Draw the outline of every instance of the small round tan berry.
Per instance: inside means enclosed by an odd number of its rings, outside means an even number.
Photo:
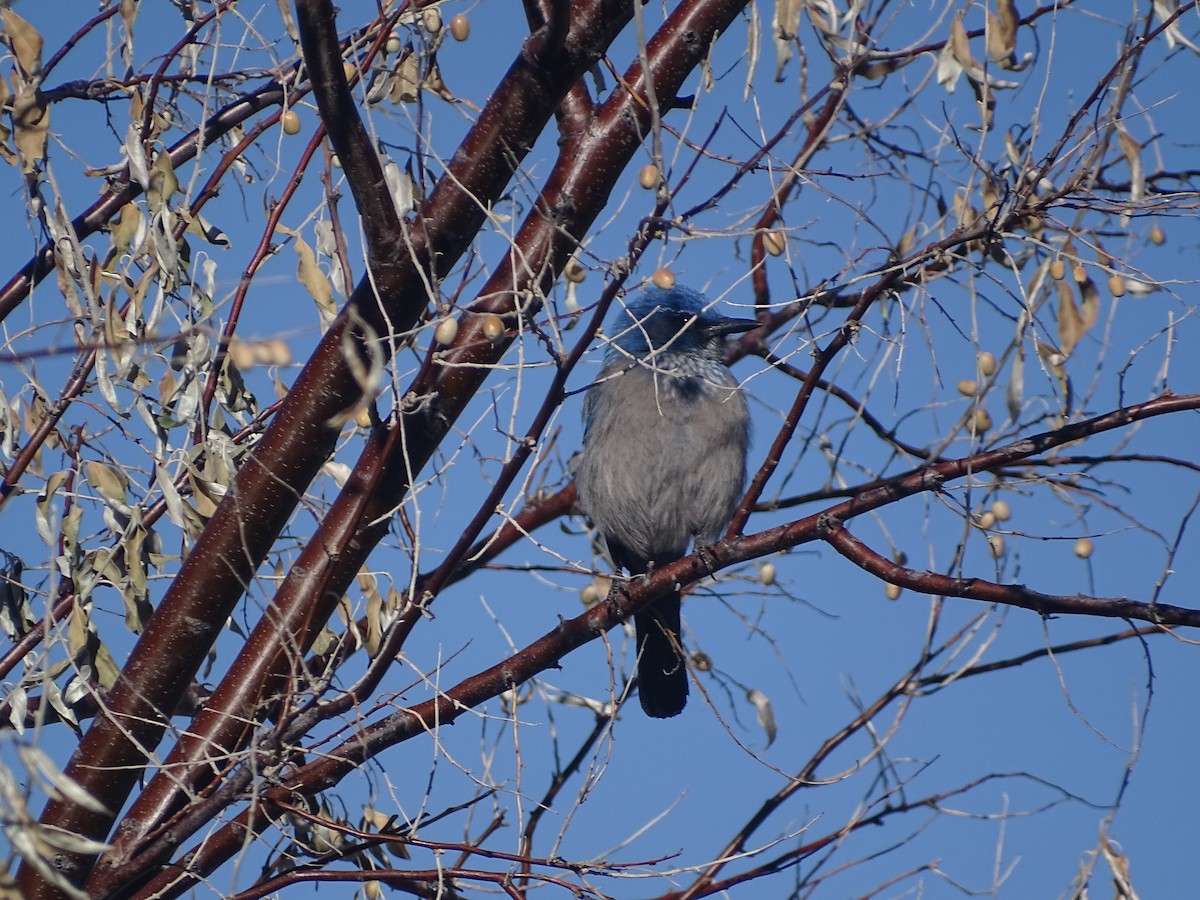
[[[1050,274],[1053,279],[1062,281],[1065,277],[1066,270],[1065,267],[1065,263],[1060,259],[1054,259],[1050,266]]]
[[[997,520],[1002,522],[1007,521],[1012,517],[1011,509],[1008,503],[1003,500],[996,500],[991,507],[991,511]]]
[[[786,237],[783,232],[776,230],[766,232],[763,236],[763,245],[766,252],[772,256],[780,256],[786,248]]]
[[[399,52],[403,46],[403,41],[401,35],[397,32],[391,32],[388,37],[385,45],[387,53],[393,55]]]
[[[1154,225],[1149,232],[1149,238],[1152,243],[1157,246],[1163,245],[1166,241],[1166,236],[1164,230],[1158,225]]]
[[[993,422],[991,417],[986,408],[981,407],[975,411],[972,424],[975,433],[981,435],[991,429]]]
[[[370,404],[361,407],[355,414],[354,421],[357,426],[364,429],[372,427],[371,410]]]
[[[425,30],[431,34],[435,34],[441,30],[442,26],[442,20],[440,12],[437,7],[427,7],[422,12],[422,23]],[[469,31],[469,22],[468,24],[468,33]]]
[[[448,346],[453,342],[457,334],[459,325],[458,320],[452,316],[447,316],[438,324],[435,330],[435,340],[439,345]]]
[[[990,535],[988,539],[989,550],[993,558],[1000,558],[1005,553],[1005,541],[1003,536],[999,535]]]
[[[666,268],[660,268],[653,273],[651,280],[654,285],[664,290],[670,290],[676,285],[676,279],[674,273],[670,270]]]
[[[299,133],[301,129],[301,120],[299,115],[293,109],[288,109],[281,115],[281,123],[283,131],[289,135],[295,135]]]
[[[710,656],[702,651],[693,651],[691,655],[691,662],[696,671],[705,672],[711,671],[713,664]]]
[[[1119,275],[1113,274],[1108,279],[1108,287],[1110,292],[1113,297],[1118,298],[1123,297],[1126,292],[1126,283],[1124,278]]]
[[[640,169],[639,176],[639,183],[641,187],[647,190],[653,190],[658,186],[660,178],[658,166],[651,164],[647,164]]]
[[[988,351],[983,351],[977,354],[977,364],[980,372],[984,377],[989,377],[995,373],[996,369],[996,360],[994,354]]]
[[[505,334],[505,327],[500,317],[494,314],[486,314],[482,317],[481,326],[481,330],[484,336],[490,341],[494,343],[498,342]]]
[[[1074,547],[1074,554],[1081,559],[1088,559],[1092,555],[1094,548],[1093,542],[1087,537],[1076,540]]]
[[[770,561],[761,563],[758,570],[758,577],[761,584],[768,586],[775,584],[777,575],[775,565]]]
[[[1078,264],[1073,267],[1072,273],[1074,281],[1079,284],[1083,284],[1087,282],[1089,278],[1086,268],[1082,264]]]
[[[289,346],[281,339],[274,339],[268,342],[271,349],[273,360],[273,364],[280,366],[290,365],[292,361],[292,355]]]
[[[586,270],[576,259],[571,259],[566,265],[564,269],[564,275],[569,282],[576,284],[582,283],[586,277]]]
[[[996,524],[997,518],[993,512],[989,511],[986,511],[979,515],[978,520],[979,527],[985,530],[990,529]]]
[[[272,366],[287,366],[291,361],[291,354],[287,344],[282,339],[271,339],[257,345],[255,349],[257,361],[263,365]]]
[[[234,337],[226,350],[230,362],[240,371],[244,371],[254,366],[257,362],[256,345],[241,341]]]
[[[890,601],[895,601],[899,599],[903,589],[898,585],[889,582],[885,584],[885,596]]]
[[[971,397],[976,396],[979,390],[979,386],[978,382],[972,379],[963,379],[958,382],[957,387],[958,392],[964,396]]]
[[[456,41],[466,41],[470,33],[470,23],[468,17],[464,14],[457,14],[451,19],[449,28],[452,36]]]
[[[255,365],[270,365],[270,361],[272,357],[272,352],[268,347],[266,341],[254,341],[247,345],[253,354]]]
[[[594,582],[584,586],[580,592],[580,600],[585,607],[590,608],[603,600],[605,595],[600,590]]]

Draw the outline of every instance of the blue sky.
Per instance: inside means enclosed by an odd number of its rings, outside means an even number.
[[[1004,897],[1063,895],[1123,790],[1109,834],[1130,858],[1132,882],[1143,897],[1172,896],[1192,880],[1180,864],[1196,845],[1199,786],[1185,765],[1200,736],[1192,689],[1196,653],[1186,634],[1116,644],[959,681],[913,700],[892,732],[895,704],[844,746],[749,842],[766,858],[844,825],[881,784],[895,785],[892,803],[937,794],[1000,772],[963,795],[854,834],[820,869],[831,877],[815,896],[859,896],[911,869],[880,896],[957,897],[963,888]],[[914,664],[937,614],[936,642],[967,628],[946,671],[1126,629],[1122,621],[1057,618],[911,594],[887,601],[882,584],[819,544],[775,558],[779,583],[764,587],[754,565],[725,572],[686,601],[686,641],[715,662],[681,718],[650,722],[631,704],[590,758],[587,791],[577,776],[540,827],[537,855],[639,864],[594,884],[609,896],[637,898],[680,886],[827,740]],[[785,212],[789,252],[766,263],[774,301],[783,304],[824,284],[859,284],[914,225],[920,242],[940,235],[936,200],[952,207],[955,184],[979,181],[979,159],[1003,170],[1005,132],[1045,152],[1122,48],[1125,8],[1068,9],[1019,36],[1018,54],[1035,54],[1028,70],[998,73],[1019,86],[997,93],[996,129],[981,139],[975,101],[965,81],[951,94],[935,83],[937,56],[929,52],[884,81],[856,84],[851,104],[862,119],[880,119],[907,101],[904,116],[878,130],[888,141],[936,160],[900,174],[838,127]],[[904,550],[912,566],[1071,593],[1194,605],[1196,542],[1188,517],[1199,495],[1194,475],[1150,462],[1086,470],[1056,485],[1025,469],[909,499],[851,523],[854,533],[882,553]],[[979,349],[1002,359],[997,392],[986,402],[1001,443],[1049,428],[1062,388],[1032,347],[1061,338],[1050,303],[1015,343],[1023,298],[1036,294],[1035,261],[1014,272],[992,263],[963,267],[870,313],[855,343],[827,373],[910,444],[935,444],[970,407],[957,382],[975,377]],[[497,701],[437,735],[389,750],[336,793],[352,823],[366,802],[411,819],[495,786],[497,796],[420,833],[429,840],[461,841],[503,808],[507,824],[489,846],[515,853],[526,818],[547,787],[549,767],[571,756],[594,722],[590,712],[553,702],[555,689],[607,700],[612,666],[629,671],[633,641],[617,630],[524,689],[517,719]],[[1193,203],[1172,210],[1105,225],[1103,251],[1161,289],[1112,298],[1091,247],[1077,247],[1100,286],[1100,319],[1067,360],[1076,418],[1196,385]],[[580,519],[552,524],[440,598],[387,685],[408,706],[429,696],[419,676],[444,659],[441,683],[457,683],[576,614],[594,559]],[[417,570],[428,571],[456,538],[538,405],[550,371],[543,348],[524,339],[457,424],[459,435],[405,510],[422,528]],[[777,84],[769,39],[747,95],[747,22],[737,22],[713,52],[711,92],[694,76],[695,110],[666,117],[693,142],[719,135],[676,200],[676,212],[704,200],[796,106],[802,72],[794,58]],[[779,143],[769,165],[639,263],[636,279],[662,265],[736,309],[750,303],[748,233],[773,181],[805,137],[802,127]],[[908,468],[837,400],[816,398],[763,498],[771,499],[857,483]],[[196,269],[206,255],[217,261],[215,328],[260,235],[265,199],[280,196],[316,117],[305,100],[299,137],[273,132],[251,158],[254,181],[231,181],[204,214],[231,237],[229,250],[191,241]],[[1200,60],[1159,40],[1139,66],[1125,120],[1148,171],[1192,168],[1198,127],[1187,92]],[[478,107],[519,47],[525,22],[513,6],[445,4],[442,15],[470,14],[471,40],[445,44],[437,57],[449,90]],[[92,201],[100,184],[78,170],[118,163],[120,142],[98,105],[73,101],[54,108],[51,168],[72,215]],[[296,254],[288,245],[256,277],[239,335],[284,339],[298,365],[321,334],[317,308],[295,280]],[[422,138],[434,175],[470,123],[471,107],[428,98],[425,108],[373,106],[370,122],[402,168]],[[589,305],[654,197],[636,184],[646,151],[587,242],[578,302]],[[529,155],[522,178],[471,256],[467,300],[502,253],[554,158],[553,126]],[[237,50],[247,24],[271,39],[282,34],[274,3],[242,4],[198,68],[268,67],[292,53],[286,37],[271,49]],[[1069,449],[1079,454],[1141,453],[1194,459],[1195,419],[1184,415],[1154,420]],[[5,354],[70,346],[72,332],[52,278],[5,325]],[[756,435],[750,464],[761,463],[797,385],[751,358],[735,368],[751,396]],[[577,395],[563,407],[529,477],[505,504],[518,510],[532,489],[559,487],[580,437]],[[889,7],[875,37],[888,50],[945,38],[953,10]],[[165,3],[140,5],[133,66],[148,71],[181,31],[177,11]],[[773,352],[802,368],[843,319],[835,309],[774,335]],[[44,573],[49,560],[32,527],[32,496],[6,506],[3,547]],[[16,4],[54,49],[96,5],[68,0],[45,9]],[[52,354],[28,363],[0,359],[0,382],[11,401],[32,371],[50,390],[64,379],[70,356]],[[315,246],[315,222],[325,216],[315,164],[283,222]],[[963,507],[981,510],[1000,497],[1014,510],[997,560],[982,531],[964,524]],[[371,560],[380,583],[406,584],[413,552],[395,530]],[[70,55],[48,83],[95,76],[106,64],[98,35]],[[116,651],[128,644],[116,591],[96,591],[97,625]],[[769,696],[780,732],[769,747],[744,696],[751,687]],[[1023,404],[1015,423],[1002,400],[1019,351],[1025,352]],[[6,274],[27,259],[35,238],[22,226],[0,251]],[[671,184],[694,161],[694,149],[664,134]],[[153,441],[131,450],[114,429],[99,444],[144,469]],[[296,367],[247,373],[261,404],[271,401],[273,376],[290,383]],[[804,30],[810,92],[830,70],[809,30]],[[824,508],[819,503],[752,517],[753,533]],[[1065,205],[1052,211],[1052,226],[1095,227],[1097,214]],[[791,873],[733,892],[733,896],[788,896]],[[20,179],[8,169],[9,222],[26,222]],[[623,71],[636,47],[630,30],[610,54]],[[420,359],[401,353],[394,382],[403,388]],[[597,346],[571,386],[582,390],[603,354]],[[264,600],[263,586],[234,618],[252,623]],[[561,283],[548,303],[567,323],[568,293]],[[345,2],[339,22],[348,25],[374,5]],[[943,452],[967,454],[973,440],[960,429]],[[238,638],[231,635],[206,681],[213,684]],[[352,464],[359,444],[349,431],[337,460]],[[1037,245],[1022,234],[1005,244],[1014,255]],[[1072,551],[1085,535],[1097,548],[1087,561]],[[361,275],[356,228],[349,224],[352,263]],[[313,519],[300,511],[291,532],[302,538]],[[1063,249],[1051,227],[1039,256]],[[982,26],[981,8],[969,8],[967,28]],[[158,379],[165,362],[150,355],[145,366]],[[1154,223],[1167,235],[1161,247],[1148,239]],[[101,528],[98,503],[86,521]],[[648,28],[663,14],[651,4]],[[328,478],[315,491],[333,497]]]

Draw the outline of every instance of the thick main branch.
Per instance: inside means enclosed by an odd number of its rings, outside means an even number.
[[[498,199],[568,88],[594,63],[632,14],[627,0],[597,0],[572,5],[573,39],[551,47],[536,34],[529,38],[423,207],[398,264],[365,277],[315,351],[171,585],[131,655],[105,706],[71,758],[66,774],[106,809],[102,812],[59,797],[49,801],[42,822],[93,839],[104,839],[167,725],[162,710],[174,709],[229,615],[334,445],[339,417],[362,400],[361,388],[343,347],[356,344],[355,323],[364,322],[381,335],[409,329],[427,306],[431,259],[443,273],[463,254],[483,222],[487,205]],[[55,861],[64,877],[79,884],[93,864],[84,854],[60,854]],[[53,897],[60,894],[27,865],[20,877],[27,897]],[[330,0],[297,0],[299,18],[332,19]],[[330,42],[336,37],[332,29],[317,29]],[[336,100],[316,94],[321,108]]]

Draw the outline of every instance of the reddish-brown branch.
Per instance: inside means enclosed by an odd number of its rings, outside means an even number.
[[[729,543],[737,548],[728,562],[738,562],[821,538],[822,521],[845,521],[918,493],[940,490],[946,482],[980,473],[995,471],[1021,462],[1027,464],[1035,457],[1051,449],[1132,424],[1137,421],[1183,411],[1200,409],[1200,394],[1180,395],[1168,394],[1141,404],[1122,408],[963,458],[940,461],[899,477],[857,491],[854,497],[823,511],[784,526]],[[1148,615],[1136,617],[1158,622]]]
[[[93,30],[108,19],[120,12],[120,6],[112,6],[100,12],[74,32],[46,62],[43,67],[41,74],[44,79],[70,51]]]
[[[557,68],[563,90],[582,72],[604,40],[611,39],[620,25],[619,9],[628,14],[628,6],[617,7],[603,2],[587,7],[572,8],[572,31],[587,39],[568,42],[557,57],[536,35],[526,46],[525,55],[510,71],[507,89],[499,90],[455,159],[457,168],[441,181],[426,204],[417,228],[406,235],[416,260],[438,258],[439,266],[451,263],[480,224],[483,213],[479,197],[494,196],[519,160],[511,148],[532,142],[511,132],[519,123],[530,123],[532,113],[549,114],[552,110],[544,81]],[[390,462],[383,466],[373,462],[359,468],[354,490],[346,495],[355,499],[331,510],[311,544],[310,560],[303,555],[277,594],[274,621],[266,623],[269,631],[275,631],[278,651],[246,660],[257,670],[270,669],[287,659],[280,653],[291,640],[287,635],[303,635],[313,620],[314,606],[308,599],[340,596],[336,586],[342,578],[353,579],[361,563],[351,559],[370,550],[386,530],[389,514],[413,470],[431,453],[451,422],[481,380],[477,371],[472,372],[466,389],[458,377],[462,371],[450,365],[441,371],[454,375],[460,382],[454,390],[444,386],[428,395],[446,399],[434,416],[426,416],[427,409],[410,412],[401,428],[393,430],[388,439],[396,448],[383,454]],[[604,164],[574,169],[588,174],[589,203],[579,204],[588,223],[602,210],[607,191],[595,190],[596,173],[620,173],[638,137],[633,123],[626,121],[616,132],[622,134],[623,141],[607,148],[594,138],[589,145],[608,154]],[[536,249],[522,257],[521,264],[552,249],[558,268],[575,244],[563,236],[559,220],[549,227],[544,251],[532,240],[522,246]],[[252,715],[262,677],[248,677],[240,667],[230,682],[242,685],[234,701],[237,717]],[[163,811],[174,802],[175,788],[165,784],[166,792],[144,791],[140,803]],[[425,296],[419,282],[411,293],[382,284],[377,272],[373,282],[383,300],[393,293],[407,294],[410,302],[419,299],[423,309]],[[231,556],[229,551],[217,551],[243,570],[241,559],[256,560],[266,549],[256,541]],[[428,254],[429,241],[439,237],[449,242],[462,238],[464,244],[433,255]],[[412,321],[413,306],[405,310],[388,310],[392,328]],[[493,343],[484,339],[467,350],[468,355],[480,357],[496,352]],[[182,596],[189,589],[186,571],[173,583],[163,607],[172,599],[172,593]],[[243,484],[244,473],[255,468],[248,463],[236,486],[244,510],[248,500],[246,488],[255,488],[254,483]],[[472,344],[478,330],[477,323],[468,322],[460,331],[460,343]],[[293,504],[276,495],[272,518],[287,514]],[[256,450],[270,444],[271,434],[289,405],[287,400]],[[228,597],[228,587],[214,592],[211,580],[206,586],[206,599],[212,611],[215,595]],[[368,305],[356,307],[363,318],[374,318],[380,326],[384,324]],[[213,703],[213,718],[217,723],[226,715],[219,710],[231,708]],[[306,422],[327,422],[332,412],[308,416]],[[547,268],[537,273],[538,280],[552,278],[556,268]],[[203,536],[184,568],[196,558],[206,540]],[[500,297],[493,303],[512,303],[511,294],[496,292]],[[295,397],[305,377],[304,372],[287,399]],[[322,346],[337,345],[341,335],[334,334],[332,342],[327,338]],[[564,188],[553,181],[549,188],[558,196]],[[684,15],[684,26],[704,28]],[[157,813],[138,821],[147,822],[162,821]],[[355,532],[357,522],[371,522],[371,526]],[[540,210],[538,226],[544,230],[547,224]],[[312,448],[314,441],[311,435],[300,438]],[[125,765],[136,765],[136,754],[131,754]],[[332,548],[352,550],[328,556]],[[331,369],[333,358],[322,362],[322,368]],[[294,622],[298,628],[279,627],[286,622]],[[369,501],[365,510],[360,503],[365,495]],[[368,447],[367,458],[378,451]],[[358,492],[361,486],[370,486],[366,493]],[[118,842],[127,845],[127,836],[123,835]],[[491,159],[485,149],[490,149],[496,158]],[[717,7],[720,12],[727,12],[727,7]],[[329,392],[329,378],[323,388]],[[692,12],[691,19],[703,18]],[[536,67],[529,64],[536,57]]]
[[[339,597],[383,534],[411,475],[423,465],[504,349],[482,336],[479,315],[464,317],[455,346],[443,353],[442,364],[429,370],[429,382],[412,386],[404,395],[435,399],[402,411],[395,451],[366,455],[355,468],[357,483],[372,485],[367,495],[355,493],[338,499],[274,598],[283,621],[307,621],[286,611],[297,608],[309,612],[326,597]],[[544,292],[605,203],[621,172],[641,142],[647,124],[640,66],[635,65],[626,80],[628,91],[615,94],[597,114],[597,122],[565,156],[549,177],[542,200],[514,241],[521,252],[508,255],[472,308],[477,312],[514,316],[517,303]],[[656,85],[672,94],[706,51],[712,37],[726,27],[741,8],[742,2],[695,0],[678,8],[648,47]],[[245,659],[250,669],[237,666],[236,681],[248,688],[241,701],[248,700],[276,660],[286,661],[278,652]],[[572,38],[565,46],[573,46],[576,34],[593,37],[615,24],[610,14],[588,26],[588,16],[600,10],[572,7]],[[294,646],[293,632],[282,629],[274,635],[280,646]],[[159,810],[165,812],[174,803],[159,791]],[[236,707],[235,717],[251,714],[255,704]],[[223,704],[210,704],[213,717],[225,716]],[[528,316],[535,310],[524,308],[521,315]],[[358,500],[366,495],[365,510]],[[370,523],[356,530],[355,523]],[[147,821],[162,821],[156,814]]]
[[[462,713],[558,664],[565,655],[591,641],[678,584],[687,585],[737,563],[827,537],[834,524],[921,492],[939,490],[947,481],[994,469],[1072,442],[1156,416],[1200,408],[1200,395],[1162,397],[964,458],[939,462],[818,514],[753,535],[730,539],[706,548],[703,555],[689,556],[656,570],[652,576],[629,583],[609,600],[560,625],[511,657],[463,681],[434,698],[385,718],[294,774],[287,782],[258,796],[268,810],[275,801],[289,803],[296,792],[309,797],[334,785],[365,761],[386,748],[455,721]],[[209,836],[191,859],[194,874],[204,874],[235,852],[251,834],[268,826],[271,820],[263,808],[244,811],[220,831]],[[1163,625],[1200,625],[1200,611],[1158,604],[1121,600],[1107,614],[1117,617],[1141,619]],[[911,673],[877,700],[879,710],[905,692]],[[170,885],[177,876],[163,876],[150,883],[138,896],[148,897]],[[1094,607],[1079,605],[1057,611],[1104,616],[1099,600]],[[787,797],[783,795],[762,809],[763,820]],[[833,746],[849,737],[848,731],[829,738]],[[807,769],[798,776],[797,786],[813,776]],[[171,885],[171,897],[186,883]],[[989,602],[1005,602],[1004,598],[988,598]],[[862,716],[876,715],[874,706]],[[728,860],[736,850],[719,856]],[[744,833],[753,831],[757,817]]]
[[[311,41],[317,50],[314,79],[322,86],[317,100],[328,121],[339,123],[338,133],[344,137],[342,155],[363,164],[350,166],[350,189],[360,188],[359,206],[366,225],[372,270],[352,295],[349,306],[355,310],[353,322],[339,320],[339,335],[348,339],[321,346],[301,398],[280,405],[286,417],[247,466],[224,505],[232,510],[205,534],[208,568],[185,569],[188,576],[168,596],[175,604],[164,604],[155,639],[144,638],[138,649],[148,648],[141,658],[136,652],[106,714],[114,724],[101,720],[95,733],[109,728],[109,739],[94,739],[88,755],[75,758],[71,772],[88,791],[118,809],[123,801],[118,780],[132,781],[124,769],[135,770],[149,754],[138,742],[152,748],[159,737],[155,720],[166,708],[167,694],[179,688],[179,678],[192,662],[176,663],[180,641],[170,639],[170,631],[200,626],[199,640],[189,633],[187,639],[202,646],[219,628],[223,610],[243,590],[278,533],[274,521],[294,508],[331,441],[329,422],[356,400],[356,384],[345,377],[346,360],[341,355],[348,345],[374,338],[379,325],[391,330],[385,340],[421,321],[429,294],[438,292],[438,280],[455,257],[440,248],[455,245],[457,228],[469,239],[473,234],[469,221],[447,214],[466,196],[465,209],[485,208],[489,197],[470,188],[453,195],[465,182],[448,178],[437,186],[447,192],[440,205],[430,202],[413,224],[396,217],[386,191],[377,190],[381,182],[379,166],[343,81],[331,9],[324,2],[299,0],[315,17],[307,23],[325,30]],[[617,620],[650,602],[665,581],[683,581],[781,547],[824,539],[865,570],[916,590],[1020,606],[1045,615],[1065,613],[1136,618],[1173,624],[1197,625],[1198,611],[1129,600],[1045,595],[1020,586],[949,577],[896,566],[860,542],[846,528],[842,521],[923,491],[937,491],[944,481],[981,472],[1005,473],[1008,466],[1063,465],[1063,457],[1034,459],[1029,456],[1148,416],[1197,408],[1195,398],[1166,398],[1068,427],[1039,442],[1042,436],[960,460],[939,458],[919,471],[853,489],[854,499],[816,516],[745,538],[733,538],[707,552],[702,563],[682,561],[644,585],[634,584],[611,610],[592,611],[566,623],[509,660],[450,689],[446,694],[366,729],[332,755],[301,770],[286,787],[301,793],[313,793],[345,776],[351,766],[395,742],[427,733],[431,723],[452,722],[467,704],[478,703],[556,663],[557,659]],[[403,499],[407,489],[486,376],[486,368],[499,360],[509,342],[484,340],[477,315],[465,317],[458,342],[450,350],[431,353],[414,384],[396,411],[395,428],[376,428],[350,481],[284,586],[262,623],[261,642],[250,644],[235,666],[231,684],[241,679],[241,692],[233,691],[208,710],[212,718],[236,726],[214,742],[199,729],[190,733],[198,738],[193,749],[184,741],[176,749],[176,763],[195,750],[195,758],[212,758],[226,748],[245,747],[243,736],[253,730],[254,718],[263,716],[262,697],[276,693],[272,678],[285,677],[308,648],[309,640],[388,526],[388,516]],[[474,312],[501,315],[509,328],[509,339],[538,309],[537,298],[548,290],[565,257],[586,232],[591,202],[604,203],[608,195],[596,196],[611,171],[620,172],[623,162],[610,148],[621,140],[601,136],[597,141],[611,166],[600,170],[583,163],[564,167],[569,182],[557,181],[561,172],[556,166],[543,200],[514,244],[514,252],[470,308]],[[760,310],[762,329],[744,340],[735,352],[755,352],[753,344],[777,325],[819,302],[852,307],[846,323],[820,355],[814,371],[800,374],[804,383],[731,532],[739,531],[803,418],[813,390],[829,388],[819,376],[851,338],[860,318],[884,291],[903,290],[912,284],[913,271],[934,272],[940,264],[932,257],[939,247],[950,247],[970,240],[966,228],[891,269],[864,293],[839,297],[831,291],[772,313]],[[152,875],[160,875],[146,890],[167,890],[166,883],[181,872],[167,873],[160,863],[176,851],[178,841],[194,833],[198,824],[228,809],[254,776],[249,765],[239,771],[231,767],[229,780],[223,783],[210,777],[199,797],[204,801],[180,819],[171,819],[170,812],[179,805],[178,785],[152,783],[146,808],[146,824],[158,830],[138,846],[138,825],[118,833],[118,851],[109,862],[127,864],[121,871],[105,873],[96,885],[118,884],[125,891]],[[499,547],[519,538],[520,531],[509,524],[502,529],[483,557],[463,563],[480,545],[471,546],[490,518],[491,501],[502,494],[523,463],[530,447],[526,446],[504,469],[502,478],[459,543],[436,571],[427,574],[418,581],[419,591],[392,640],[402,643],[424,604],[444,586],[474,570]],[[546,62],[563,50],[576,11],[552,0],[527,0],[526,7],[542,31],[530,41],[523,59],[535,70],[530,77],[540,91],[557,73]],[[180,862],[195,867],[182,879],[200,878],[241,846],[238,841],[271,823],[261,816],[264,808],[272,812],[285,807],[288,795],[281,789],[266,794],[264,806],[249,811],[195,855]],[[583,140],[585,127],[602,118],[610,103],[598,114],[581,80],[576,79],[555,109],[568,157],[588,146]],[[274,736],[291,737],[329,711],[319,711],[313,708],[296,713],[289,708]],[[1080,181],[1067,179],[1068,186],[1012,213],[1012,217],[1035,214],[1077,188]],[[386,667],[382,662],[371,665],[368,679],[344,696],[346,703],[362,698],[361,690],[373,691]],[[703,893],[765,874],[777,861],[761,866],[756,873],[717,883],[709,871],[702,877]],[[647,102],[633,81],[623,81],[633,106],[623,114],[635,118],[645,112]],[[474,153],[501,146],[506,155],[512,148],[493,132],[472,148],[471,167],[480,164]],[[46,818],[52,823],[87,835],[89,826],[78,828],[73,811],[56,817],[52,804]],[[755,241],[755,285],[761,281],[760,303],[766,303],[760,239]],[[0,297],[0,319],[8,309],[4,305],[23,290],[14,280]],[[567,507],[559,506],[521,516],[523,521],[540,522]],[[546,397],[543,411],[554,408],[562,400],[560,380]],[[104,205],[130,187],[117,183],[111,194],[88,212],[117,207]],[[1002,226],[1003,222],[981,222],[969,229],[978,235]],[[528,434],[536,441],[547,421],[540,412]],[[216,575],[215,603],[206,607],[200,602],[213,585],[213,571]],[[1046,171],[1061,164],[1058,147],[1046,161]],[[569,504],[573,490],[569,487],[555,497],[559,504]],[[255,760],[269,758],[274,749],[263,744]],[[94,766],[109,767],[109,772],[88,779]],[[1083,119],[1073,119],[1064,135],[1080,129]],[[89,224],[100,228],[107,218],[96,213]],[[333,410],[330,420],[304,418]],[[889,694],[894,700],[900,688],[911,689],[914,683],[900,684]],[[526,145],[518,145],[508,176]],[[132,859],[121,855],[131,848],[143,854]],[[42,439],[54,429],[56,419],[40,432]],[[589,210],[579,211],[579,198],[585,196]],[[648,239],[651,231],[643,228],[638,240]],[[1094,106],[1100,95],[1092,95],[1085,106]],[[124,729],[132,729],[136,739],[127,740]],[[1144,46],[1145,34],[1129,52]],[[153,114],[153,101],[146,106],[147,117]],[[507,155],[496,166],[510,166]],[[663,95],[664,110],[673,102]],[[421,398],[419,404],[408,402],[413,395]],[[154,77],[154,87],[167,79]],[[39,276],[35,272],[29,276],[29,285]],[[185,783],[190,776],[180,764]],[[497,174],[491,170],[480,183]],[[659,90],[667,83],[654,80]],[[822,838],[821,847],[834,838]],[[774,199],[782,204],[785,193]],[[216,173],[209,183],[221,180]],[[125,739],[129,746],[116,748]],[[150,839],[160,842],[147,848]]]
[[[337,30],[334,5],[326,0],[297,0],[297,19],[304,59],[325,130],[340,161],[357,208],[363,228],[368,264],[377,277],[390,281],[404,266],[407,256],[402,225],[385,178],[376,147],[363,122],[348,84]],[[381,33],[378,43],[387,37]]]
[[[820,527],[820,536],[843,556],[864,570],[888,582],[922,593],[965,598],[1028,609],[1045,616],[1064,614],[1133,619],[1165,624],[1200,627],[1200,611],[1121,598],[1051,595],[1035,591],[1022,585],[994,583],[977,578],[953,577],[934,572],[914,570],[897,564],[875,552],[855,537],[837,520],[829,519]]]
[[[159,710],[175,708],[201,660],[307,486],[325,460],[337,435],[336,418],[361,400],[361,388],[343,354],[344,339],[354,343],[360,321],[379,334],[409,328],[426,305],[429,260],[437,259],[439,268],[454,264],[483,222],[488,201],[496,200],[556,106],[558,98],[600,53],[629,16],[628,3],[607,0],[572,8],[581,39],[557,54],[545,54],[536,35],[529,40],[423,208],[418,227],[407,236],[402,267],[390,260],[362,281],[343,314],[327,332],[179,572],[133,652],[109,699],[110,711],[93,722],[68,767],[68,774],[110,810],[118,810],[163,731]],[[114,813],[99,813],[59,798],[49,802],[42,820],[75,833],[101,838],[107,834]],[[67,878],[78,879],[89,869],[87,858],[65,855],[61,859]],[[301,15],[329,18],[330,3],[308,0],[297,5]],[[50,889],[28,866],[22,876],[28,892]],[[321,51],[326,56],[338,55],[335,47]],[[325,31],[328,40],[336,41],[336,32]]]

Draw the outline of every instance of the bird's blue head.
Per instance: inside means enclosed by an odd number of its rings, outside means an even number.
[[[758,323],[752,319],[722,317],[702,294],[680,285],[667,289],[650,286],[617,313],[613,321],[612,334],[614,347],[608,352],[610,356],[632,356],[639,358],[655,355],[677,354],[719,361],[723,359],[725,335],[753,330]]]

